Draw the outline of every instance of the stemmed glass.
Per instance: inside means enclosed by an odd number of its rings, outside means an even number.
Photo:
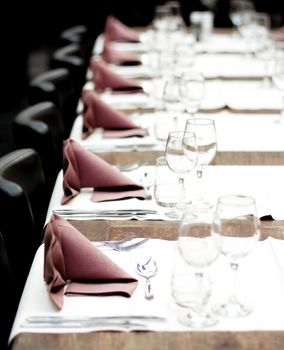
[[[215,261],[219,254],[219,252],[216,248],[211,234],[213,214],[212,210],[205,210],[191,213],[186,213],[181,223],[179,230],[179,236],[177,244],[180,254],[186,263],[192,268],[193,268],[196,281],[196,295],[194,300],[189,300],[188,307],[186,314],[181,315],[179,319],[180,322],[188,326],[195,327],[207,327],[215,324],[219,321],[216,316],[206,308],[211,292],[211,288],[207,288],[204,276],[211,264]]]
[[[262,82],[262,86],[265,87],[270,87],[271,85],[270,74],[271,76],[271,69],[270,69],[275,53],[275,48],[273,42],[270,38],[266,38],[268,39],[259,40],[256,45],[255,50],[255,54],[256,58],[257,58],[263,62],[264,66],[264,74]]]
[[[277,121],[278,123],[282,123],[284,119],[284,60],[284,56],[280,56],[279,59],[276,60],[272,76],[272,79],[273,83],[275,86],[279,91],[280,92],[282,101],[281,100],[282,105],[281,108],[280,117]]]
[[[186,112],[190,114],[190,117],[194,117],[195,114],[198,110],[204,97],[205,91],[205,81],[204,77],[201,72],[196,71],[188,71],[183,73],[180,83],[179,87],[180,91],[180,98],[184,105]]]
[[[241,302],[238,297],[237,292],[237,273],[239,265],[239,261],[248,255],[254,248],[259,238],[258,220],[255,200],[253,197],[242,195],[234,194],[232,195],[226,195],[219,198],[214,215],[212,236],[215,242],[217,249],[225,256],[229,259],[231,271],[231,284],[230,293],[227,301],[215,306],[213,309],[217,314],[233,318],[248,315],[253,310],[250,306]]]
[[[171,212],[167,213],[168,217],[179,219],[183,217],[185,208],[185,185],[184,181],[187,174],[196,166],[197,162],[198,155],[195,134],[190,132],[179,131],[175,131],[169,133],[166,145],[165,154],[167,164],[170,170],[174,172],[178,176],[178,180],[180,188],[179,200],[175,208]]]
[[[181,100],[180,87],[180,80],[177,76],[173,76],[171,77],[167,77],[169,78],[165,81],[163,93],[163,100],[165,108],[174,118],[178,118],[178,116],[182,113],[183,109],[183,105]]]
[[[208,202],[203,198],[202,189],[202,181],[203,171],[206,166],[212,161],[216,154],[217,148],[217,138],[214,120],[205,118],[192,118],[187,120],[185,130],[187,132],[191,132],[195,133],[196,137],[196,141],[198,149],[198,160],[196,168],[197,178],[197,190],[196,195],[192,202],[192,206],[196,208],[202,209],[206,208],[210,208],[214,205],[212,203]]]

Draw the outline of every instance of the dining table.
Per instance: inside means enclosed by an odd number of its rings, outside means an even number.
[[[150,209],[157,211],[152,215],[125,217],[61,216],[94,245],[102,241],[120,240],[131,233],[140,238],[147,237],[151,239],[137,249],[123,255],[118,252],[105,251],[111,257],[132,273],[132,262],[140,253],[150,251],[157,255],[159,264],[157,276],[152,278],[158,297],[150,302],[142,298],[143,278],[138,277],[138,293],[132,306],[161,315],[167,319],[165,324],[150,324],[149,328],[124,329],[108,328],[75,329],[22,327],[25,316],[38,315],[65,315],[75,310],[80,313],[89,312],[92,316],[103,305],[108,305],[104,297],[93,297],[93,303],[88,304],[88,297],[65,298],[66,305],[59,312],[51,305],[43,278],[44,243],[38,248],[23,294],[10,338],[11,350],[56,349],[117,349],[126,350],[139,349],[178,349],[237,350],[280,349],[284,347],[284,298],[284,262],[280,255],[284,245],[284,225],[282,180],[284,176],[284,144],[281,124],[277,118],[280,112],[279,97],[274,91],[268,93],[268,104],[262,99],[252,99],[263,75],[263,65],[254,65],[246,55],[246,47],[242,41],[227,30],[220,30],[215,33],[213,42],[197,43],[196,49],[200,56],[198,68],[203,70],[208,82],[207,96],[198,112],[199,116],[214,119],[218,137],[217,153],[211,164],[205,169],[204,182],[205,193],[214,203],[221,194],[234,191],[248,193],[256,197],[258,206],[260,239],[257,247],[248,260],[244,282],[255,308],[251,316],[241,319],[222,319],[218,325],[207,328],[190,328],[179,324],[176,315],[182,310],[174,304],[170,294],[171,261],[168,257],[173,253],[180,227],[180,220],[170,219],[165,216],[165,208],[160,208],[154,201],[154,166],[157,158],[165,153],[165,141],[157,141],[154,134],[155,112],[149,100],[143,107],[145,96],[131,104],[124,109],[118,96],[113,97],[105,93],[105,101],[121,109],[132,119],[149,129],[149,139],[113,141],[103,142],[99,133],[82,140],[82,114],[76,118],[70,137],[84,147],[115,167],[139,162],[142,166],[132,171],[124,171],[125,175],[143,184],[145,173],[151,174],[152,183],[147,184],[152,199],[143,201],[131,199],[106,203],[91,203],[89,199],[92,189],[82,191],[66,205],[61,205],[63,175],[62,170],[58,175],[47,213],[46,224],[56,209],[108,209],[115,210],[127,208]],[[142,32],[143,38],[142,43],[116,43],[113,47],[140,55],[144,54],[153,32]],[[241,58],[252,68],[229,74],[229,66]],[[100,35],[96,41],[93,54],[99,56],[102,52],[104,36]],[[222,262],[212,268],[216,273],[218,283],[224,283]],[[120,310],[127,301],[118,302],[110,297],[109,306]],[[188,179],[189,189],[196,177],[193,170]],[[149,84],[149,77],[144,76],[142,81]],[[262,104],[251,106],[252,100]],[[240,93],[234,100],[234,90]],[[89,80],[86,87],[93,89]],[[218,288],[213,296],[218,298]],[[261,90],[264,97],[268,91]]]

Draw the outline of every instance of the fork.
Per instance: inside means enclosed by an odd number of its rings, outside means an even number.
[[[149,240],[150,238],[148,237],[135,242],[130,243],[126,245],[125,244],[134,238],[135,238],[135,235],[131,236],[129,236],[121,240],[117,241],[104,241],[98,245],[96,246],[103,246],[108,247],[114,250],[119,251],[129,251],[143,244]]]
[[[100,240],[99,245],[106,246],[118,246],[132,240],[132,239],[136,238],[136,235],[132,233],[128,236],[127,236],[120,240],[111,240],[101,241]]]

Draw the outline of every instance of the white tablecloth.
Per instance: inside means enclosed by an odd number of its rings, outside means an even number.
[[[284,174],[284,166],[209,166],[204,170],[203,189],[205,198],[213,203],[217,203],[217,198],[222,195],[235,193],[253,196],[256,200],[259,217],[270,214],[276,219],[284,219],[284,188],[283,184]],[[158,206],[153,196],[152,200],[140,200],[135,198],[123,200],[100,202],[95,203],[90,200],[93,190],[89,188],[84,189],[64,206],[60,206],[60,202],[63,195],[63,174],[61,171],[58,176],[48,210],[47,219],[48,220],[53,209],[57,208],[104,209],[152,209],[158,211],[157,215],[148,215],[142,218],[136,218],[140,220],[170,220],[164,215],[168,208]],[[147,178],[149,182],[154,182],[154,178],[155,166],[142,166],[141,168],[128,172],[124,174],[133,180],[143,182],[145,178],[144,174],[147,172]],[[192,199],[195,193],[196,188],[195,184],[196,178],[195,172],[193,170],[186,179],[186,196],[187,200]],[[129,218],[116,218],[114,219],[129,220]],[[153,192],[153,185],[149,191]],[[77,219],[83,219],[78,216]]]
[[[91,328],[45,328],[22,328],[21,325],[27,316],[36,315],[87,315],[91,316],[128,315],[138,314],[163,316],[167,317],[167,322],[147,322],[148,329],[158,331],[195,331],[180,324],[177,319],[179,314],[184,311],[175,305],[172,299],[170,286],[175,242],[171,241],[152,239],[132,252],[117,252],[109,250],[103,250],[106,254],[129,273],[136,277],[139,281],[138,286],[131,298],[126,298],[117,296],[99,297],[77,297],[64,296],[64,305],[61,311],[56,310],[49,297],[43,278],[43,246],[40,247],[36,255],[24,290],[18,311],[11,334],[10,340],[21,332],[44,332],[48,333],[83,332],[106,329],[102,326]],[[231,319],[221,318],[219,323],[213,327],[203,330],[229,331],[284,330],[283,316],[284,310],[284,270],[280,266],[274,252],[273,246],[276,245],[284,256],[284,242],[270,238],[265,241],[258,242],[254,250],[240,262],[239,277],[239,292],[241,297],[251,304],[253,311],[249,316],[238,319]],[[228,281],[228,262],[220,255],[211,267],[211,273],[213,285],[213,293],[209,304],[212,305],[224,299],[227,293]],[[135,273],[135,269],[138,258],[146,255],[151,255],[156,259],[158,266],[158,274],[151,279],[155,296],[153,300],[145,300],[144,295],[145,280]]]

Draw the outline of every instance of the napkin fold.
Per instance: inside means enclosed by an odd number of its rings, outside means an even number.
[[[85,149],[77,142],[69,139],[64,141],[63,150],[63,185],[64,195],[61,201],[61,204],[65,204],[79,193],[82,187],[93,187],[94,191],[91,200],[95,202],[122,199],[136,197],[140,199],[145,199],[147,194],[143,186],[134,182],[123,174],[117,169],[90,151]]]
[[[106,138],[119,138],[135,136],[143,137],[143,136],[147,135],[147,130],[139,127],[127,117],[127,115],[121,111],[112,108],[111,106],[104,102],[96,92],[91,90],[84,90],[82,93],[81,99],[84,105],[83,114],[83,137],[86,137],[92,133],[96,128],[100,127],[104,128],[103,137]]]
[[[118,65],[139,65],[143,62],[140,61],[137,56],[131,53],[115,50],[115,49],[111,47],[111,43],[109,40],[105,40],[104,43],[104,48],[102,53],[102,57],[106,63],[112,63]]]
[[[109,15],[106,20],[104,31],[104,33],[108,40],[114,41],[139,42],[139,33],[127,26],[118,19],[115,17],[111,15]]]
[[[55,305],[60,309],[63,307],[64,300],[64,295],[119,295],[130,298],[137,286],[138,281],[123,270],[97,248],[73,226],[63,218],[53,214],[49,222],[45,227],[44,240],[44,279],[47,285],[48,291],[51,298]]]
[[[114,71],[99,57],[96,57],[91,60],[91,67],[93,74],[93,82],[95,86],[95,90],[99,92],[103,91],[107,88],[113,89],[113,92],[128,93],[132,93],[143,92],[143,88],[139,84],[137,81],[123,77]]]

